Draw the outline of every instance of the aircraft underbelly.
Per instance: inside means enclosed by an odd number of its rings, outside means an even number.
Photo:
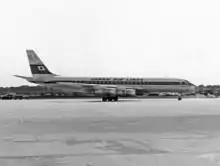
[[[172,85],[174,86],[170,85],[147,85],[145,86],[135,86],[132,88],[137,89],[142,89],[143,91],[150,92],[185,92],[189,90],[189,87],[187,86],[182,86],[178,85],[180,86]]]
[[[184,92],[188,90],[188,87],[184,86],[177,86],[173,85],[175,86],[156,86],[152,87],[153,92],[154,91],[165,92]]]

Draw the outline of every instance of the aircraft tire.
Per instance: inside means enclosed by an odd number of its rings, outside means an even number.
[[[115,96],[114,99],[114,101],[118,101],[118,96]]]
[[[179,101],[183,99],[182,98],[180,95],[178,98]]]
[[[102,101],[104,102],[109,101],[118,101],[118,96],[114,96],[116,97],[102,97]]]
[[[106,97],[102,97],[102,101],[105,102],[107,101],[107,98]]]

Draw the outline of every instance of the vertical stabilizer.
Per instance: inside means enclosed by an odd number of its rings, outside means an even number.
[[[33,76],[37,76],[52,75],[56,75],[52,73],[49,70],[44,64],[41,60],[33,50],[26,50],[26,51],[28,58],[31,71]]]

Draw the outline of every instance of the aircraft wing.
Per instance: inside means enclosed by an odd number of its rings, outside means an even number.
[[[72,83],[62,82],[58,82],[60,83],[52,84],[51,85],[51,86],[63,88],[80,89],[78,88],[87,89],[96,89],[111,88],[116,88],[119,86],[111,85],[104,85],[90,84],[86,84]]]
[[[120,90],[130,89],[134,89],[134,88],[126,86],[109,85],[104,85],[90,84],[86,84],[72,83],[62,82],[58,82],[60,83],[52,84],[47,84],[45,85],[49,86],[53,88],[56,88],[61,89],[65,91],[80,92],[93,92],[95,90],[105,90],[110,88],[113,89],[111,88],[115,89],[113,88]]]

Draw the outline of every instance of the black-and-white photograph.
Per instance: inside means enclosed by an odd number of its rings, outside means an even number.
[[[0,3],[0,107],[0,166],[210,166],[218,166],[220,162],[220,28],[220,0],[36,0],[7,0]]]

